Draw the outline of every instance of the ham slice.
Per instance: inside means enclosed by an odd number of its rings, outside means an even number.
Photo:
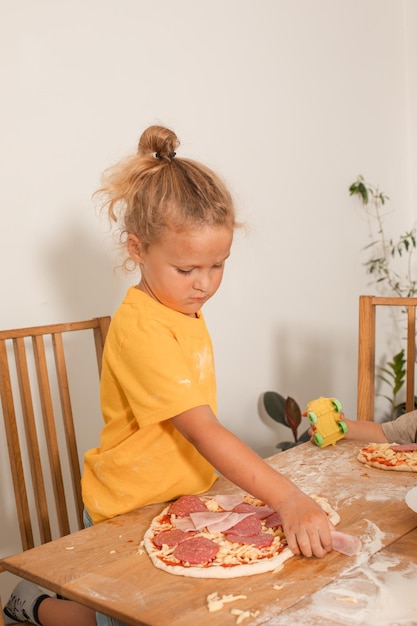
[[[220,507],[226,511],[230,511],[238,505],[243,502],[243,498],[241,494],[222,494],[214,496],[214,497]]]
[[[338,531],[332,530],[331,533],[332,541],[334,550],[343,554],[347,556],[352,556],[357,554],[361,550],[362,542],[358,538],[352,535]]]
[[[417,451],[417,443],[413,443],[409,444],[403,444],[401,445],[397,444],[390,446],[392,450],[399,452],[410,452]]]
[[[229,529],[253,514],[251,513],[239,513],[227,511],[213,512],[208,511],[204,512],[195,512],[186,517],[180,517],[175,519],[175,526],[184,532],[191,531],[200,531],[206,528],[210,532],[223,532]]]
[[[214,512],[202,513],[198,512],[189,514],[195,530],[202,530],[206,527],[209,532],[223,532],[243,521],[243,520],[252,515],[251,513],[240,513],[224,511],[225,512]]]

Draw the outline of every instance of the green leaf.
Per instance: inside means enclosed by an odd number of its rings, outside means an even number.
[[[286,426],[288,425],[286,420],[285,413],[285,398],[276,392],[272,391],[266,391],[263,396],[263,402],[265,409],[268,414],[273,420]]]
[[[349,189],[350,195],[359,195],[361,198],[364,205],[368,204],[369,200],[369,196],[368,189],[362,180],[358,180],[350,185]]]

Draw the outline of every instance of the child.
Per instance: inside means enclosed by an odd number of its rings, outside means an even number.
[[[200,163],[175,156],[179,142],[172,130],[152,125],[140,137],[138,153],[109,171],[102,190],[109,215],[120,227],[121,242],[126,245],[127,257],[124,264],[140,268],[140,284],[131,287],[112,320],[105,345],[101,382],[101,403],[105,423],[98,448],[86,452],[82,488],[88,523],[97,523],[148,504],[169,501],[185,494],[199,494],[210,488],[216,480],[215,469],[239,487],[280,512],[289,547],[295,554],[322,557],[332,549],[329,521],[320,507],[289,480],[277,472],[219,422],[216,416],[216,394],[212,348],[201,309],[219,288],[237,224],[232,199],[226,187],[216,174]],[[47,597],[37,606],[37,618],[45,626],[53,623],[46,608],[59,600]],[[79,626],[90,624],[91,614],[73,621]],[[116,624],[115,620],[98,615],[97,624]],[[55,624],[65,625],[61,618]]]
[[[417,409],[408,413],[402,415],[393,421],[381,423],[370,421],[355,421],[343,418],[348,427],[348,430],[345,436],[346,439],[359,440],[375,443],[394,443],[402,444],[417,443]]]

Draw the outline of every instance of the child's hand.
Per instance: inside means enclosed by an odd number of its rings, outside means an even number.
[[[302,492],[297,492],[290,497],[279,509],[283,522],[283,527],[287,540],[289,549],[295,554],[301,554],[307,557],[315,556],[322,559],[328,552],[332,551],[332,540],[330,532],[334,527],[328,519],[326,514],[316,502]]]

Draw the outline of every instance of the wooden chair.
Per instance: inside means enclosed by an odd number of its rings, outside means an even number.
[[[406,356],[406,412],[412,411],[414,407],[415,383],[416,335],[416,316],[417,298],[359,296],[359,338],[358,361],[358,383],[357,420],[373,420],[375,403],[375,356],[377,307],[396,307],[398,311],[404,310],[407,314],[407,331],[405,352]]]
[[[71,520],[75,530],[83,528],[83,505],[81,495],[80,468],[72,406],[68,352],[72,353],[72,366],[79,369],[83,358],[77,350],[77,341],[81,341],[83,356],[87,349],[97,358],[98,372],[100,376],[103,347],[110,321],[108,316],[85,321],[49,325],[5,331],[0,331],[0,394],[16,507],[17,517],[23,551],[71,532]],[[77,384],[83,383],[82,374],[78,374]],[[72,476],[70,481],[65,479],[68,473]],[[0,624],[4,621],[0,609]],[[88,331],[91,337],[85,336]]]

